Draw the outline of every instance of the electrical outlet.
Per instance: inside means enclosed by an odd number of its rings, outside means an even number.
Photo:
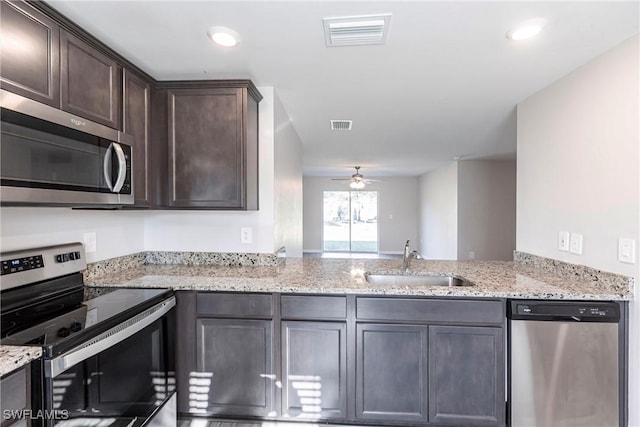
[[[560,231],[558,235],[558,249],[561,251],[569,251],[569,246],[570,236],[568,231]]]
[[[241,227],[241,233],[240,240],[241,244],[250,244],[253,242],[252,233],[252,228],[250,227]]]
[[[570,252],[574,254],[581,255],[582,255],[583,247],[583,238],[582,234],[575,233],[571,233],[570,238]]]
[[[470,251],[469,254],[469,259],[475,259],[475,253],[474,251]]]
[[[84,241],[85,253],[93,253],[97,251],[97,237],[95,232],[91,232],[87,233],[84,233]]]
[[[635,263],[635,239],[625,238],[620,238],[618,248],[618,259],[620,262],[631,263],[631,264]]]

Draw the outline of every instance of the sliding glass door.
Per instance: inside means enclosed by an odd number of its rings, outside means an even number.
[[[377,191],[324,191],[323,196],[323,252],[378,252],[378,226],[377,222],[378,212]]]

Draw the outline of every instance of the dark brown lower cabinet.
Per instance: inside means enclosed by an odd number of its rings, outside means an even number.
[[[361,419],[400,421],[446,425],[502,425],[504,421],[504,360],[503,329],[498,327],[366,324],[358,324],[357,331],[356,415]]]
[[[346,322],[316,322],[282,321],[282,414],[287,417],[305,419],[320,418],[324,419],[335,418],[342,419],[346,418],[347,404],[346,390],[347,386],[346,357]]]
[[[11,416],[21,411],[31,409],[30,386],[29,387],[30,375],[30,368],[28,364],[26,367],[5,376],[0,381],[0,409],[3,416],[1,426],[6,427],[10,426],[17,427],[26,427],[32,425],[28,417],[14,418]]]
[[[247,293],[178,291],[178,377],[179,410],[183,415],[326,421],[361,425],[505,426],[505,304],[503,300],[405,297],[359,297]]]
[[[429,326],[429,421],[433,423],[452,425],[503,425],[505,411],[504,400],[504,362],[503,329],[496,327]]]
[[[196,323],[197,335],[197,353],[196,360],[197,372],[192,376],[198,387],[189,391],[195,406],[200,405],[206,414],[238,415],[243,416],[268,416],[274,410],[273,397],[275,378],[272,367],[272,333],[273,321],[264,320],[225,319],[198,319]]]
[[[359,324],[357,328],[356,416],[361,419],[382,420],[427,423],[428,365],[428,330],[427,326],[413,325]]]

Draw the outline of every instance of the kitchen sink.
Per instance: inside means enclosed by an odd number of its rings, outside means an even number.
[[[419,275],[397,274],[387,274],[365,273],[365,278],[368,283],[372,285],[387,286],[445,286],[449,287],[458,286],[473,286],[473,283],[454,276]]]

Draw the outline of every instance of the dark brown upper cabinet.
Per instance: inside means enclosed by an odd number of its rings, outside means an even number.
[[[258,102],[263,98],[250,81],[212,81],[198,84],[186,84],[171,88],[170,82],[167,93],[168,107],[168,206],[173,208],[194,209],[213,209],[258,210]]]
[[[148,81],[125,68],[124,72],[123,115],[123,131],[133,136],[133,146],[132,150],[133,164],[133,178],[135,201],[135,207],[149,207],[151,203],[150,174],[150,119],[151,85]]]
[[[60,51],[61,63],[60,67],[61,81],[60,87],[61,95],[61,108],[64,110],[110,127],[120,129],[122,85],[122,69],[114,59],[104,54],[62,28],[60,34]]]
[[[1,76],[1,88],[52,106],[59,107],[60,99],[59,72],[59,31],[57,23],[28,4],[22,2],[2,1],[0,8],[0,32],[2,40],[2,46],[0,50]]]
[[[258,210],[258,104],[262,97],[250,80],[182,81],[157,82],[45,3],[13,0],[1,0],[1,32],[3,44],[0,54],[2,65],[0,72],[2,88],[127,133],[133,136],[133,172],[135,207],[162,209],[197,209]]]

